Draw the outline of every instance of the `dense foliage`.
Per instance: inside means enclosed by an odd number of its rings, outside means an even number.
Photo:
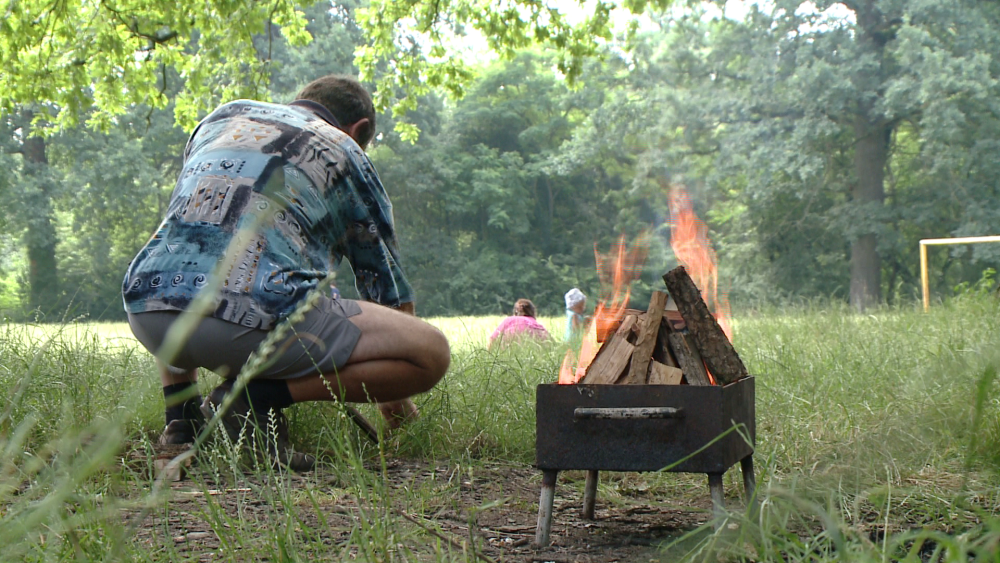
[[[0,3],[0,87],[0,108],[9,114],[24,105],[37,105],[36,112],[50,117],[61,125],[75,125],[83,116],[89,124],[106,128],[133,103],[162,108],[175,99],[175,116],[184,127],[191,127],[204,103],[237,96],[262,95],[266,92],[270,42],[256,42],[254,37],[281,29],[281,37],[299,46],[309,41],[299,4],[313,4],[305,0],[241,1],[192,3],[186,2],[165,3],[159,0],[118,0],[114,2],[57,2],[8,0]]]
[[[1000,6],[968,0],[866,0],[810,3],[784,0],[748,7],[743,15],[707,3],[647,13],[643,26],[612,38],[612,24],[593,15],[583,22],[608,39],[599,44],[556,25],[533,40],[561,49],[534,49],[524,29],[511,29],[487,42],[507,56],[476,65],[451,59],[433,68],[444,35],[432,33],[394,56],[387,45],[401,46],[399,22],[414,10],[435,10],[455,30],[465,22],[488,36],[498,18],[514,21],[513,13],[476,19],[465,3],[401,3],[391,10],[374,3],[365,11],[352,1],[319,4],[295,12],[294,3],[275,3],[283,15],[261,20],[259,12],[245,13],[249,43],[205,53],[201,41],[156,44],[149,57],[176,56],[178,64],[157,63],[159,81],[146,82],[146,95],[109,98],[97,81],[100,65],[50,77],[4,62],[6,76],[19,72],[30,80],[0,97],[0,307],[7,316],[82,314],[108,319],[121,318],[120,280],[128,261],[155,228],[177,173],[191,117],[221,97],[246,94],[234,72],[270,73],[255,95],[284,102],[313,77],[332,72],[358,74],[357,60],[390,98],[406,80],[405,118],[389,112],[379,118],[380,135],[370,152],[394,205],[407,270],[415,286],[420,314],[503,313],[517,297],[531,297],[545,314],[559,313],[562,293],[575,284],[592,296],[600,292],[593,249],[607,250],[621,232],[630,238],[649,232],[649,262],[635,294],[640,302],[674,260],[670,250],[666,190],[680,184],[693,193],[698,213],[709,220],[724,280],[736,304],[834,296],[858,306],[912,298],[919,292],[917,245],[919,238],[993,234],[1000,196],[994,151],[1000,144],[997,101]],[[931,289],[939,294],[1000,264],[1000,246],[931,250]],[[145,53],[139,28],[123,25],[115,49]],[[78,118],[105,128],[64,127],[36,137],[30,134],[53,120],[71,123]],[[181,30],[193,37],[209,37],[199,18]],[[189,65],[199,57],[213,61],[195,74]],[[0,45],[11,45],[11,30],[0,26]],[[74,88],[83,93],[77,103],[59,97]],[[111,34],[96,17],[95,38]],[[523,21],[538,23],[538,13],[522,10]],[[337,280],[344,289],[352,284],[346,268]],[[233,66],[235,58],[256,61],[248,67]],[[376,20],[391,31],[375,35]],[[428,12],[416,23],[438,21]]]

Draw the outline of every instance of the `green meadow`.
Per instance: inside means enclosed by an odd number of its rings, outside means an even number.
[[[534,470],[534,387],[554,380],[566,347],[559,342],[489,350],[485,341],[501,317],[429,319],[449,336],[454,357],[448,375],[433,391],[417,398],[423,417],[400,432],[385,433],[378,448],[363,438],[336,403],[295,405],[289,412],[296,447],[320,455],[320,470],[299,476],[255,464],[222,438],[205,440],[182,482],[157,479],[160,456],[153,444],[162,428],[162,398],[152,358],[133,341],[125,324],[0,325],[0,450],[0,558],[4,561],[475,561],[573,560],[586,550],[565,534],[562,559],[518,542],[496,543],[472,522],[518,521],[522,537],[532,538],[540,478]],[[744,512],[734,469],[725,476],[731,512],[717,533],[709,520],[704,476],[662,473],[602,475],[599,502],[611,512],[645,506],[689,511],[699,523],[647,541],[641,553],[623,550],[616,559],[659,561],[996,561],[1000,550],[1000,381],[1000,306],[994,296],[972,292],[923,312],[915,306],[886,308],[861,316],[842,305],[815,303],[794,308],[736,311],[735,345],[757,381],[757,475],[760,511]],[[562,518],[559,498],[577,498],[584,484],[569,471],[557,488],[557,522]],[[558,341],[563,319],[543,319]],[[199,532],[177,532],[178,522],[200,522]],[[200,380],[203,394],[220,380],[205,373]],[[448,526],[444,515],[451,514],[468,525]],[[197,509],[180,509],[190,498],[201,499]],[[375,409],[365,404],[360,410],[375,420]],[[423,482],[410,473],[432,475]]]

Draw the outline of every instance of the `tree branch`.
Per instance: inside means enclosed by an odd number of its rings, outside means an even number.
[[[175,30],[171,30],[168,26],[162,25],[156,32],[148,33],[141,31],[139,27],[139,22],[137,18],[133,16],[127,20],[119,11],[107,3],[103,1],[101,4],[104,9],[113,14],[118,21],[126,27],[133,36],[143,38],[150,42],[151,46],[146,50],[152,50],[157,45],[166,43],[178,37],[180,33]]]

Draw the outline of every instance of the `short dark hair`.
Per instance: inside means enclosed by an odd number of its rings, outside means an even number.
[[[376,118],[372,99],[368,91],[355,79],[349,76],[341,75],[329,75],[314,80],[304,87],[297,95],[297,99],[311,100],[321,104],[331,112],[342,127],[346,128],[364,118],[368,118],[370,126],[364,133],[364,137],[359,144],[364,147],[371,141],[375,133]]]
[[[536,308],[531,300],[523,298],[516,301],[514,305],[513,312],[514,316],[519,316],[536,317]]]

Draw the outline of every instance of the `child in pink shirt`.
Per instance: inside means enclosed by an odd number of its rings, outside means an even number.
[[[526,336],[540,340],[549,340],[550,336],[546,329],[535,319],[536,311],[534,304],[529,299],[519,299],[514,306],[513,315],[505,318],[490,336],[490,343],[491,347],[496,341],[504,343],[520,339]]]

